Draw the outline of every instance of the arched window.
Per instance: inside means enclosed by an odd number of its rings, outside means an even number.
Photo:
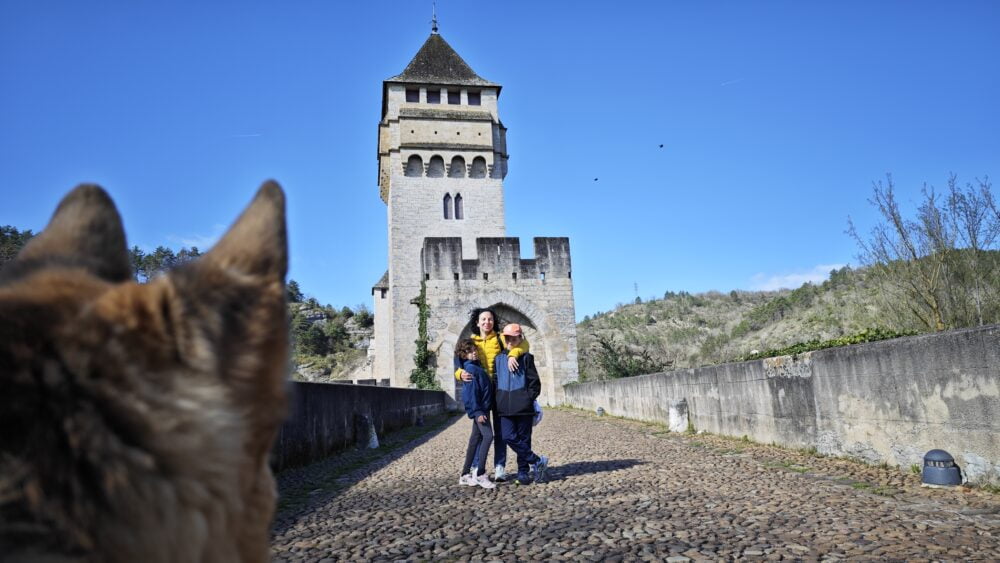
[[[444,177],[445,168],[443,158],[438,155],[433,155],[430,160],[427,171],[427,176],[430,177],[439,178]]]
[[[452,198],[449,194],[445,194],[443,201],[443,215],[446,220],[452,218]]]
[[[405,168],[404,175],[408,177],[419,177],[423,175],[423,165],[421,157],[418,155],[411,155],[408,160]]]
[[[454,201],[454,216],[456,220],[464,219],[463,200],[462,196],[460,194],[456,194]]]
[[[485,178],[487,170],[486,162],[484,158],[479,156],[473,160],[470,175],[471,178]]]
[[[466,171],[466,165],[463,157],[459,156],[455,156],[452,160],[448,173],[448,177],[455,178],[461,178],[465,177]]]

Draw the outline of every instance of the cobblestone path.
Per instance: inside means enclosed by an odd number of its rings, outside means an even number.
[[[273,544],[274,561],[393,560],[668,560],[795,559],[966,560],[1000,559],[1000,496],[963,488],[940,490],[919,488],[919,478],[892,468],[869,467],[852,462],[714,436],[668,434],[660,427],[567,410],[549,410],[535,434],[535,450],[552,458],[548,483],[526,486],[503,484],[492,490],[456,485],[470,423],[464,418],[451,419],[443,429],[403,449],[341,475],[337,491],[317,490],[297,507],[279,512]],[[331,470],[322,463],[278,478],[281,491],[300,488]]]

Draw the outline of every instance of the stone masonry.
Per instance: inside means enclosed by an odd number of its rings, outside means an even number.
[[[453,349],[458,339],[470,335],[469,311],[476,307],[496,307],[502,322],[518,322],[524,326],[543,382],[542,401],[551,405],[562,401],[562,385],[577,378],[577,355],[569,241],[565,238],[535,238],[535,258],[521,258],[519,239],[505,237],[503,180],[507,171],[506,129],[498,117],[498,101],[501,85],[480,78],[437,33],[433,33],[402,73],[383,82],[382,118],[379,125],[379,194],[387,206],[389,254],[388,272],[373,288],[375,323],[373,378],[389,378],[394,386],[409,386],[420,312],[415,302],[424,282],[427,287],[429,348],[435,353],[437,377],[442,387],[454,398],[456,392],[452,366]]]
[[[522,486],[506,483],[489,490],[457,484],[470,424],[466,416],[455,418],[442,430],[397,448],[383,458],[360,466],[354,457],[367,454],[362,449],[306,468],[277,475],[282,504],[276,519],[271,553],[275,562],[379,561],[843,561],[994,561],[1000,558],[1000,496],[959,486],[949,490],[920,488],[918,476],[898,470],[715,436],[666,432],[663,427],[551,408],[535,431],[532,446],[552,459],[545,483]]]

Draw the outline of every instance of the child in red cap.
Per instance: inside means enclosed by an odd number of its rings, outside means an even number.
[[[495,359],[496,390],[496,401],[504,441],[517,455],[518,472],[516,482],[521,485],[530,485],[529,468],[534,466],[534,479],[536,483],[544,480],[549,461],[547,457],[533,452],[531,446],[533,420],[536,414],[534,404],[541,391],[540,379],[531,353],[524,353],[518,366],[513,370],[509,369],[507,358],[508,349],[518,346],[523,338],[523,332],[519,324],[512,323],[505,326],[502,332],[507,349],[503,350]]]

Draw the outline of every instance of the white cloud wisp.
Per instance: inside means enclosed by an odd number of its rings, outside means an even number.
[[[842,268],[846,264],[820,264],[805,272],[795,272],[784,274],[774,274],[770,275],[762,273],[755,274],[751,279],[751,289],[762,291],[771,291],[784,288],[795,289],[807,282],[820,283],[828,279],[830,271]]]

